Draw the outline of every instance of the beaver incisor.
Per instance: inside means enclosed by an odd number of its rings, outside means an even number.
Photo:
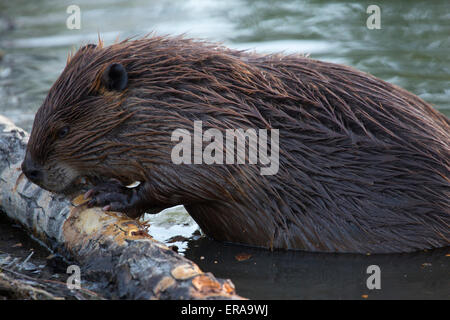
[[[318,61],[299,55],[264,55],[228,49],[217,45],[176,37],[156,37],[128,40],[105,47],[101,44],[84,46],[72,57],[37,112],[22,169],[29,179],[47,190],[64,194],[74,188],[75,181],[82,176],[90,178],[97,183],[92,191],[90,205],[98,205],[135,217],[182,203],[204,232],[215,239],[270,248],[302,249],[311,251],[377,253],[404,252],[450,245],[450,121],[418,97],[396,86],[349,67]],[[274,175],[260,175],[260,165],[174,164],[171,160],[171,132],[180,128],[191,131],[196,120],[203,121],[203,128],[232,129],[240,128],[279,129],[279,172]],[[123,187],[135,181],[142,182],[136,189]]]

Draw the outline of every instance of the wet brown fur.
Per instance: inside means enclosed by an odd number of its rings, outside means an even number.
[[[128,40],[109,46],[84,46],[70,60],[37,113],[28,148],[29,154],[49,171],[55,171],[53,182],[68,186],[76,175],[116,178],[125,183],[145,180],[149,203],[157,207],[183,204],[205,233],[219,240],[272,248],[282,248],[332,252],[403,252],[450,245],[450,124],[448,119],[418,97],[396,86],[349,67],[314,60],[298,55],[263,55],[231,50],[212,44],[187,39],[156,36],[137,40]],[[280,129],[280,170],[275,176],[261,176],[258,165],[174,165],[169,158],[174,142],[169,141],[172,131],[181,127],[192,132],[194,120],[203,120],[203,130],[210,128],[227,129],[245,128]],[[110,63],[121,63],[128,71],[129,81],[127,88],[121,92],[105,90],[101,82],[102,73]],[[70,134],[61,140],[57,138],[58,129],[70,125]],[[70,170],[56,169],[61,163]],[[48,184],[43,187],[60,192]]]

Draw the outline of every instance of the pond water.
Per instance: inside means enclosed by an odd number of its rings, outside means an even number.
[[[0,114],[7,116],[19,126],[29,131],[35,114],[50,87],[65,66],[68,53],[83,44],[96,42],[99,35],[108,44],[132,36],[142,36],[153,31],[159,34],[178,34],[220,42],[230,47],[268,52],[294,52],[309,53],[312,58],[349,65],[407,89],[430,103],[446,115],[450,115],[450,7],[447,1],[392,1],[381,5],[381,30],[370,30],[366,27],[367,9],[372,1],[329,1],[283,0],[277,1],[231,0],[226,1],[196,0],[171,1],[155,0],[75,1],[81,10],[81,30],[69,30],[66,26],[66,9],[73,1],[44,0],[40,1],[0,0]],[[276,298],[280,299],[313,298],[371,298],[450,298],[450,258],[446,249],[403,255],[340,255],[277,251],[273,252],[215,242],[201,235],[196,225],[181,206],[147,218],[151,221],[150,232],[158,239],[176,244],[182,253],[199,264],[202,269],[214,272],[217,276],[232,279],[241,295],[251,298]],[[383,282],[381,290],[368,290],[366,286],[367,267],[373,264],[380,265]],[[248,255],[249,259],[242,261],[237,258]]]

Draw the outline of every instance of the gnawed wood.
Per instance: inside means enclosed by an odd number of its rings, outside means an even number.
[[[50,248],[81,267],[81,277],[95,282],[98,286],[95,290],[105,297],[131,299],[242,299],[236,293],[233,285],[230,280],[217,279],[210,273],[204,273],[196,264],[176,253],[168,247],[152,238],[146,231],[144,226],[120,213],[104,212],[98,208],[87,208],[80,196],[71,201],[63,196],[52,194],[29,182],[22,173],[20,167],[24,154],[28,135],[5,118],[0,115],[0,208],[10,217],[19,222]]]

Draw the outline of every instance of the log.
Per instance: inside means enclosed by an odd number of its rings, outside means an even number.
[[[53,280],[42,279],[38,279],[10,269],[1,268],[0,277],[0,299],[41,300],[63,300],[67,299],[86,300],[102,300],[103,298],[94,292],[81,288],[77,290],[70,290],[65,283]]]
[[[70,199],[64,196],[50,193],[29,182],[20,169],[28,138],[28,134],[4,117],[0,116],[0,210],[22,225],[53,252],[60,254],[72,263],[78,265],[81,270],[81,280],[95,281],[97,287],[94,291],[107,298],[116,299],[243,299],[235,293],[234,285],[230,280],[216,279],[213,274],[203,272],[196,264],[175,252],[164,244],[155,240],[146,232],[146,225],[119,213],[103,211],[99,208],[87,208],[81,196]]]

